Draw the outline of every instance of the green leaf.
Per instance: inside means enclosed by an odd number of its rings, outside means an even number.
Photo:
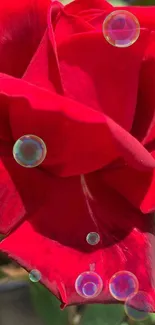
[[[149,317],[145,320],[141,321],[136,320],[138,321],[130,320],[129,325],[131,324],[134,325],[151,325],[151,321]]]
[[[128,3],[122,0],[109,0],[108,2],[114,6],[127,6],[128,4]]]
[[[150,313],[149,316],[152,323],[155,323],[155,314],[154,313]]]
[[[129,318],[125,321],[129,324],[127,325],[149,325],[153,324],[151,318],[151,314],[148,314],[148,317],[144,320],[139,321],[137,318],[137,320],[133,320],[128,317]],[[122,323],[121,325],[123,325]]]
[[[63,312],[60,309],[60,303],[45,287],[38,283],[35,283],[30,285],[30,290],[32,302],[37,313],[43,321],[45,325],[66,325],[68,322],[68,312],[66,308]]]
[[[65,5],[73,1],[71,0],[61,0],[61,2]]]
[[[119,304],[112,305],[96,304],[94,305],[88,305],[82,317],[80,325],[117,325],[122,323],[123,321],[125,313],[124,314],[124,309],[123,305]]]
[[[148,6],[155,5],[155,0],[146,0],[148,1],[144,0],[136,0],[131,4],[134,6],[140,6],[138,5],[143,6]]]

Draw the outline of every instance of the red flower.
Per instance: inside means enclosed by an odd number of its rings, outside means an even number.
[[[116,302],[109,292],[109,280],[116,273],[122,270],[130,271],[137,277],[139,288],[154,299],[154,283],[155,279],[153,250],[155,243],[153,219],[153,212],[155,208],[155,150],[155,125],[154,121],[155,99],[155,8],[134,7],[120,8],[132,12],[140,21],[141,31],[138,40],[131,46],[124,48],[113,47],[105,39],[102,32],[102,23],[109,13],[117,9],[102,0],[76,0],[65,7],[57,2],[50,3],[44,0],[25,0],[21,2],[5,0],[0,5],[0,176],[0,231],[8,236],[0,243],[0,249],[28,270],[36,269],[40,271],[42,283],[48,287],[62,302],[62,306],[81,303],[101,303]],[[15,161],[12,154],[12,148],[16,140],[27,134],[37,135],[45,141],[47,148],[47,155],[41,166],[34,168],[24,168]],[[103,280],[103,288],[100,294],[93,299],[82,298],[75,290],[75,281],[80,274],[90,270],[96,272]],[[98,245],[91,246],[87,243],[86,236],[91,232],[96,232],[101,236]]]

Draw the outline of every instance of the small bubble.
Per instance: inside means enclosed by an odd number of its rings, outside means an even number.
[[[46,156],[47,151],[46,146],[43,140],[40,138],[34,135],[24,135],[15,142],[13,149],[13,156],[17,163],[22,166],[25,167],[29,168],[36,167],[42,163]]]
[[[142,291],[140,291],[136,293],[129,296],[126,301],[124,306],[125,310],[126,313],[129,318],[135,321],[141,321],[145,320],[149,317],[149,313],[153,313],[154,309],[153,306],[154,304],[152,298],[146,293]]]
[[[40,271],[39,271],[35,269],[33,270],[29,273],[29,277],[30,281],[35,282],[39,282],[41,278],[41,274]]]
[[[106,40],[112,45],[118,47],[128,47],[135,43],[137,40],[140,34],[140,25],[138,19],[131,13],[125,10],[116,10],[109,14],[105,19],[103,23],[103,33]]]
[[[120,301],[125,301],[129,295],[130,295],[138,291],[139,284],[137,279],[135,275],[132,273],[128,271],[120,271],[113,275],[109,282],[109,290],[112,296],[116,299]]]
[[[75,285],[76,292],[81,296],[85,298],[93,298],[97,296],[101,293],[103,287],[103,283],[101,278],[97,273],[88,271],[81,274],[79,276],[76,280]]]
[[[86,239],[87,243],[91,245],[95,245],[99,243],[100,239],[100,237],[98,233],[94,232],[90,232],[87,236]]]

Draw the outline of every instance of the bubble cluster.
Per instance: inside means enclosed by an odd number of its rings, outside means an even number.
[[[132,273],[128,271],[121,271],[113,275],[109,282],[109,290],[112,296],[116,299],[120,301],[125,301],[129,295],[130,295],[137,292],[139,287],[139,284],[137,279],[135,275]]]
[[[29,277],[30,281],[35,282],[39,282],[41,278],[41,274],[40,271],[36,270],[38,269],[34,269],[30,271],[32,272],[29,273]]]
[[[103,287],[103,283],[101,278],[97,273],[89,271],[88,271],[79,275],[75,282],[75,287],[76,291],[81,297],[88,298],[93,298],[97,296],[101,293]]]
[[[43,140],[40,138],[34,135],[24,135],[18,139],[14,145],[13,150],[13,156],[17,163],[22,166],[25,167],[29,168],[36,167],[42,163],[46,156],[47,151],[46,146]]]
[[[123,48],[128,47],[135,43],[137,40],[140,34],[140,25],[138,19],[131,13],[125,10],[118,10],[111,12],[105,19],[103,23],[103,34],[106,40],[112,45],[116,47],[120,47]]]
[[[153,306],[153,301],[151,297],[146,293],[142,291],[140,291],[136,293],[129,296],[126,301],[124,306],[125,310],[126,313],[129,318],[136,321],[142,321],[148,318],[150,312],[151,313],[152,313],[154,309]]]
[[[89,232],[86,238],[87,243],[91,245],[97,245],[99,243],[100,239],[100,237],[98,233],[94,232],[90,232],[90,234]]]

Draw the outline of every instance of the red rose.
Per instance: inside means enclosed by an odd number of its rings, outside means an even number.
[[[37,269],[41,275],[41,282],[51,290],[61,301],[63,306],[81,303],[100,303],[117,302],[109,291],[109,282],[112,276],[123,270],[130,272],[135,276],[139,284],[139,290],[144,292],[155,301],[154,284],[155,279],[153,247],[155,243],[153,217],[155,206],[155,179],[154,174],[155,132],[154,115],[155,101],[154,97],[155,83],[155,8],[134,7],[120,8],[132,12],[138,19],[141,27],[140,36],[132,46],[121,48],[110,45],[103,36],[102,25],[105,18],[116,9],[103,0],[76,0],[65,7],[57,2],[50,3],[44,0],[17,2],[6,0],[0,4],[0,131],[0,174],[0,231],[8,236],[0,243],[0,249],[28,270]],[[12,154],[13,145],[22,135],[34,134],[44,140],[47,148],[47,155],[42,164],[35,168],[24,168],[15,161]],[[81,297],[75,289],[75,282],[80,274],[87,271],[94,272],[102,279],[102,290],[95,298]],[[86,238],[91,231],[99,234],[101,240],[95,245],[90,245]]]

